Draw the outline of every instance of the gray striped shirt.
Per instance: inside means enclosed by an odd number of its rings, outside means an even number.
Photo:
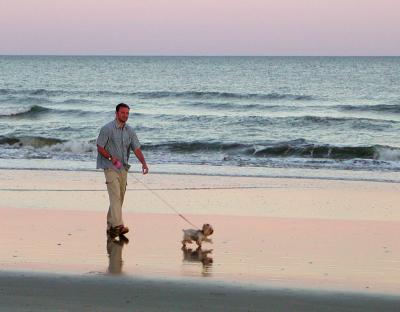
[[[124,166],[120,169],[122,170],[124,167],[127,171],[130,166],[128,162],[129,160],[130,150],[134,151],[135,149],[140,148],[140,144],[135,132],[134,132],[133,128],[126,124],[123,128],[119,128],[116,120],[113,120],[102,127],[99,134],[96,144],[104,148],[114,157],[118,158]],[[110,169],[118,170],[109,160],[98,153],[97,160],[97,169]]]

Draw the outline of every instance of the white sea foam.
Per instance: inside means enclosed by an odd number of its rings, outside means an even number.
[[[0,116],[13,116],[23,114],[28,112],[32,110],[33,106],[17,107],[13,106],[15,107],[8,107],[2,108],[0,112]]]
[[[96,145],[93,143],[85,141],[68,141],[66,142],[65,142],[46,147],[49,151],[62,152],[69,152],[78,154],[85,153],[93,153],[97,151]]]
[[[378,155],[377,159],[387,161],[400,161],[400,148],[396,149],[398,148],[383,147],[379,147],[377,150]]]

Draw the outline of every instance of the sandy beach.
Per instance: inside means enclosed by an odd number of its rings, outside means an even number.
[[[0,218],[5,235],[1,235],[0,288],[0,309],[7,311],[85,310],[106,311],[116,310],[172,311],[208,309],[212,311],[264,311],[269,307],[275,307],[270,311],[395,311],[400,304],[400,251],[398,238],[400,234],[400,211],[398,207],[400,185],[396,183],[301,179],[152,174],[145,176],[130,172],[124,210],[125,223],[133,230],[127,235],[128,241],[114,242],[106,239],[105,218],[108,200],[102,172],[33,170],[0,170]],[[213,244],[206,243],[199,252],[194,245],[182,250],[180,242],[183,228],[191,227],[171,210],[160,197],[198,226],[206,222],[214,225]]]

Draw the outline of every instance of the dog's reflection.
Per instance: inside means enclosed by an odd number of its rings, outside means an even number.
[[[125,244],[128,244],[129,242],[128,238],[122,235],[120,235],[118,240],[114,239],[109,236],[107,238],[107,251],[109,258],[109,260],[108,273],[117,275],[122,273],[123,262],[122,257],[122,250]]]
[[[183,262],[185,262],[202,263],[203,269],[202,273],[205,277],[211,275],[211,269],[213,262],[213,258],[209,256],[212,252],[212,249],[204,249],[204,250],[200,247],[194,250],[185,246],[184,245],[181,249],[183,253]]]

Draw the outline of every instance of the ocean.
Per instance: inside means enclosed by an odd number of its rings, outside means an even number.
[[[135,129],[152,172],[194,173],[205,174],[350,178],[400,181],[400,57],[193,57],[89,56],[0,56],[0,168],[35,169],[95,170],[96,140],[100,127],[113,119],[116,104],[123,102],[131,106],[129,123]],[[131,161],[135,166],[136,159],[132,154]],[[140,167],[137,163],[134,171],[139,171]]]

